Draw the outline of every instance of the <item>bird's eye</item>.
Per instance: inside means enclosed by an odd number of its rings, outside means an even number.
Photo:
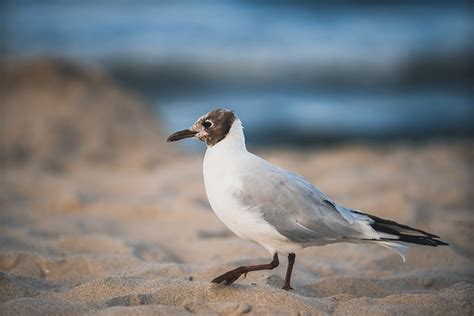
[[[209,120],[207,120],[203,122],[203,126],[206,128],[209,128],[213,126],[213,123]]]

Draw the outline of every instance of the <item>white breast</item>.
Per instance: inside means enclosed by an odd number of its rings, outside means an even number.
[[[242,189],[241,176],[242,175],[254,172],[259,168],[260,160],[246,151],[240,124],[237,128],[235,122],[226,138],[212,147],[209,147],[204,158],[203,169],[205,188],[209,202],[214,212],[221,221],[234,233],[241,238],[258,243],[272,253],[277,252],[292,252],[301,247],[292,243],[285,237],[277,232],[276,229],[264,220],[262,215],[254,211],[250,211],[241,205],[235,197],[235,193]]]

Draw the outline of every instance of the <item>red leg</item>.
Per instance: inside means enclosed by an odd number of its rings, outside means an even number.
[[[290,284],[293,266],[295,261],[295,257],[296,257],[294,253],[290,253],[288,256],[288,264],[285,279],[283,289],[287,291],[289,290],[293,290],[293,289]]]
[[[269,270],[273,269],[279,265],[279,261],[277,253],[274,253],[272,262],[266,264],[247,266],[242,266],[235,269],[229,271],[219,276],[210,282],[217,283],[223,283],[227,285],[231,284],[237,280],[242,274],[246,275],[248,272],[262,270]]]

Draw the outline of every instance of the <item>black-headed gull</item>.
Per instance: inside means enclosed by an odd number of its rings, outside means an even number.
[[[283,289],[288,290],[292,289],[290,282],[296,251],[308,247],[340,242],[373,243],[392,249],[405,260],[403,253],[408,243],[432,246],[447,245],[445,242],[438,240],[438,236],[388,220],[338,205],[329,197],[301,176],[278,167],[247,151],[241,122],[232,110],[216,109],[198,119],[191,128],[177,132],[169,136],[168,142],[194,137],[208,144],[203,165],[204,184],[209,202],[216,215],[230,230],[243,239],[260,244],[273,255],[273,260],[267,264],[242,266],[227,272],[212,280],[215,283],[231,284],[241,276],[253,271],[276,268],[279,264],[278,253],[288,255],[288,266]]]

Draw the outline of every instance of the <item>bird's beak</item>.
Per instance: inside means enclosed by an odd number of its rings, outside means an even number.
[[[179,131],[172,134],[167,138],[167,142],[172,142],[195,136],[198,132],[191,129],[184,129],[186,130]]]

